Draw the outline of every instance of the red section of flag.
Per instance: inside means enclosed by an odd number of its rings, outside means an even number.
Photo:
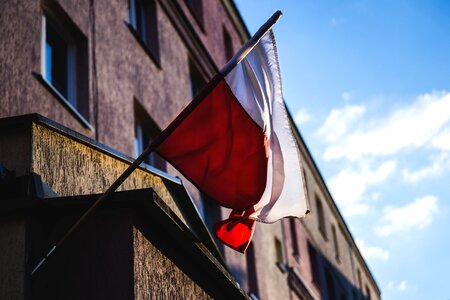
[[[221,80],[217,85],[180,123],[176,128],[155,150],[159,153],[202,191],[223,206],[240,211],[244,211],[251,207],[259,201],[266,186],[267,168],[267,160],[266,141],[263,131],[249,116],[235,98],[225,81]]]
[[[268,152],[268,142],[262,130],[250,117],[236,99],[226,82],[222,79],[205,98],[200,101],[182,120],[177,120],[178,126],[157,146],[156,151],[175,167],[204,193],[223,206],[231,208],[237,212],[229,219],[216,224],[215,231],[219,239],[231,247],[239,251],[244,252],[248,245],[254,226],[254,221],[242,216],[253,210],[253,205],[259,201],[266,187]]]
[[[236,211],[232,211],[228,219],[215,224],[214,231],[217,237],[223,242],[230,247],[240,252],[244,253],[247,248],[249,244],[254,231],[255,223],[256,221],[248,218],[240,213]]]

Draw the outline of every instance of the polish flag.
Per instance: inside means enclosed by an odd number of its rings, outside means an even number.
[[[225,74],[221,73],[216,76],[162,134],[165,138],[157,144],[155,150],[176,168],[201,191],[221,205],[232,209],[229,218],[216,224],[214,230],[218,238],[233,249],[244,253],[251,240],[256,221],[267,223],[272,223],[284,217],[303,217],[308,211],[299,148],[293,134],[283,99],[279,66],[276,46],[272,30],[270,28],[244,57],[230,70]]]

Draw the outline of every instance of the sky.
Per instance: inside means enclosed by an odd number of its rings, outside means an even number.
[[[329,188],[382,292],[382,299],[450,299],[450,254],[450,38],[450,1],[424,0],[374,0],[370,1],[334,0],[235,0],[236,4],[250,32],[254,33],[278,8],[284,15],[274,27],[279,55],[285,100]]]

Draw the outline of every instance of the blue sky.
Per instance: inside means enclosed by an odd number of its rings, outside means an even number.
[[[280,9],[285,14],[274,28],[278,46],[285,99],[329,187],[381,289],[383,299],[450,299],[450,287],[448,283],[450,233],[450,132],[450,1],[374,1],[313,1],[237,0],[237,5],[251,33],[255,32],[275,10]]]

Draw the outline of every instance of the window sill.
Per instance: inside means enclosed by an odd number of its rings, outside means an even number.
[[[125,24],[132,34],[137,41],[143,49],[153,62],[156,66],[158,69],[162,69],[160,63],[159,59],[153,53],[150,49],[145,43],[136,31],[131,24],[125,21],[124,22]]]
[[[281,262],[276,262],[277,267],[279,268],[282,273],[286,273],[288,270],[286,264]]]
[[[57,89],[40,74],[36,72],[32,72],[32,75],[51,93],[58,101],[62,103],[65,107],[83,126],[92,131],[95,132],[95,130],[93,126],[77,111]]]

